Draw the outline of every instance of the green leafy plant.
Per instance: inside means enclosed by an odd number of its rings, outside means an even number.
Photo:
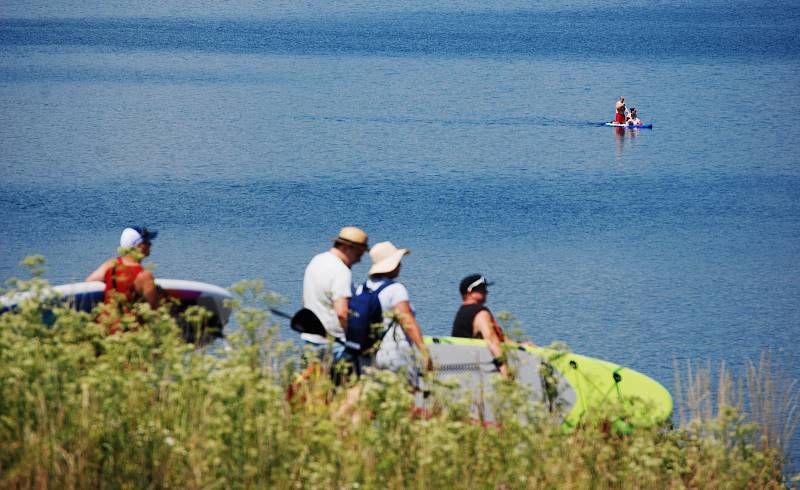
[[[180,340],[180,329],[166,307],[156,311],[137,306],[136,327],[108,337],[94,315],[47,303],[34,293],[13,312],[0,315],[0,488],[422,488],[785,488],[783,441],[762,445],[764,427],[749,419],[735,402],[726,402],[702,420],[690,416],[682,428],[657,427],[621,433],[607,428],[600,416],[565,434],[557,418],[542,404],[531,404],[516,383],[499,380],[492,404],[497,423],[485,424],[471,418],[468,401],[451,397],[452,389],[429,380],[429,393],[411,393],[403,376],[374,371],[356,384],[334,388],[323,368],[299,384],[296,376],[305,367],[300,349],[282,340],[267,308],[278,299],[257,281],[234,285],[237,331],[218,344],[201,349]],[[47,289],[41,278],[43,259],[33,259],[34,278],[10,284],[13,293]],[[433,409],[422,414],[412,408],[416,396],[431,396]],[[768,394],[764,379],[754,376],[749,383]],[[202,322],[204,313],[190,309],[187,321]],[[701,389],[693,400],[698,408],[705,403]],[[708,385],[692,371],[694,387]],[[605,420],[612,420],[620,408],[611,406]],[[43,322],[45,311],[52,310],[55,322]],[[297,383],[292,397],[286,392]]]

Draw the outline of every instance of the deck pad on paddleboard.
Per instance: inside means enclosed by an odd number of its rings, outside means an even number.
[[[661,384],[639,372],[616,364],[573,353],[538,347],[516,346],[509,354],[509,363],[516,372],[516,379],[528,390],[530,400],[547,404],[561,415],[565,429],[574,427],[587,417],[602,416],[607,409],[620,405],[628,407],[629,423],[638,426],[652,426],[666,421],[672,416],[673,404],[671,395]],[[479,416],[481,396],[487,394],[486,387],[501,375],[492,363],[492,356],[483,340],[449,337],[425,337],[426,342],[433,358],[438,378],[444,381],[449,379],[459,383],[463,392],[471,392],[476,402],[473,407],[474,413]],[[545,390],[543,369],[550,370],[549,385],[555,387],[557,395],[551,401]],[[490,416],[482,420],[492,420]]]
[[[493,362],[493,356],[485,344],[461,345],[449,342],[444,338],[433,337],[425,339],[435,367],[437,381],[454,386],[453,396],[470,401],[473,416],[483,421],[495,421],[493,402],[496,398],[495,383],[502,378]],[[522,386],[530,403],[540,403],[557,411],[563,415],[570,411],[575,402],[575,393],[566,380],[557,373],[550,381],[558,380],[557,399],[549,399],[545,383],[540,371],[542,367],[542,359],[538,354],[524,350],[515,350],[507,354],[508,363],[515,372],[515,382]],[[417,404],[422,408],[426,408],[422,402]]]

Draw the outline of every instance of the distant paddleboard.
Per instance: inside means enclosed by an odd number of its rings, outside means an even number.
[[[575,354],[537,347],[519,346],[509,354],[509,363],[516,372],[515,380],[525,388],[531,402],[539,402],[561,416],[565,428],[574,428],[587,416],[602,414],[603,409],[617,403],[636,408],[633,419],[624,422],[634,426],[651,426],[665,421],[672,416],[673,398],[662,385],[637,371],[604,361]],[[494,395],[493,383],[501,376],[492,363],[492,356],[483,340],[448,337],[426,337],[425,341],[433,358],[437,380],[454,383],[458,395],[472,400],[473,416],[484,421],[495,421],[490,401]],[[417,400],[419,408],[426,408],[426,400]]]
[[[182,313],[191,306],[195,305],[203,307],[211,313],[211,317],[204,326],[203,340],[208,341],[209,337],[221,336],[222,330],[229,320],[231,311],[224,301],[233,297],[227,290],[214,285],[195,281],[168,279],[155,279],[156,286],[167,296],[176,302],[173,313],[183,329],[183,337],[190,342],[195,342],[197,335],[182,319]],[[96,305],[103,302],[105,286],[103,282],[94,281],[68,284],[50,287],[40,292],[40,297],[49,301],[64,301],[68,305],[79,311],[91,312]],[[0,298],[2,306],[0,313],[13,309],[19,303],[32,296],[29,291],[6,298]]]
[[[623,128],[634,129],[652,129],[654,124],[630,125],[613,122],[605,122],[604,125],[606,126]]]

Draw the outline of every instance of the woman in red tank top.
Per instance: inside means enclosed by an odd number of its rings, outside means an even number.
[[[104,302],[108,304],[115,300],[119,301],[123,300],[128,303],[132,303],[139,299],[141,295],[136,289],[135,279],[144,271],[142,265],[138,263],[131,265],[124,263],[122,257],[117,257],[114,265],[107,269],[105,273],[105,281]]]
[[[150,254],[151,240],[156,237],[157,232],[144,228],[134,227],[124,229],[120,241],[120,247],[128,251],[125,255],[107,260],[85,279],[88,281],[105,281],[104,302],[108,304],[117,303],[120,315],[130,313],[130,304],[145,299],[153,310],[158,308],[158,297],[153,274],[142,267],[141,261]],[[120,328],[118,319],[109,324],[109,333],[114,333]]]

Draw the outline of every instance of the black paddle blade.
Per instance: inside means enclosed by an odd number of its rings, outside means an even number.
[[[326,332],[321,322],[315,314],[310,310],[306,308],[303,308],[294,315],[291,320],[291,328],[297,332],[315,334],[323,336],[326,336]]]

